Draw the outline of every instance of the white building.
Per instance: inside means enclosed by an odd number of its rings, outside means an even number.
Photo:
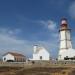
[[[34,46],[33,59],[31,60],[50,60],[50,56],[48,51],[44,48],[43,47],[39,47],[36,45]]]
[[[23,55],[18,53],[8,52],[9,53],[5,53],[3,56],[3,62],[11,62],[9,61],[14,62],[24,62],[26,59],[27,58]]]
[[[71,34],[70,36],[71,29],[68,28],[68,26],[67,19],[63,18],[61,21],[61,26],[59,31],[60,35],[59,34],[60,38],[60,47],[59,51],[58,60],[68,60],[66,59],[72,60],[70,59],[74,60],[73,59],[75,60],[75,51],[72,47],[71,38]]]

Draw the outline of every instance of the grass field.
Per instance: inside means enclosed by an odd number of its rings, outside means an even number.
[[[57,63],[59,62],[56,63],[42,62],[38,63],[33,63],[35,64],[29,63],[0,63],[0,75],[75,75],[75,63],[71,63],[73,62],[69,63],[65,64],[66,63],[62,64],[64,63]]]
[[[43,67],[37,66],[39,67],[32,67],[28,68],[24,67],[26,68],[22,67],[0,67],[0,75],[75,75],[75,68],[67,67],[45,67],[41,66]]]

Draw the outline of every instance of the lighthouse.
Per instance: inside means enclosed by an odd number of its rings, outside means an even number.
[[[71,38],[70,32],[71,34],[71,29],[69,28],[67,19],[66,18],[62,18],[60,24],[59,36],[60,40],[59,52],[58,56],[58,60],[72,59],[75,58],[75,51],[72,47]]]
[[[67,49],[72,48],[71,40],[71,36],[70,38],[71,34],[70,36],[71,29],[69,29],[67,19],[63,18],[61,21],[61,26],[59,31],[60,35],[59,33],[60,39],[60,50],[66,50],[64,49],[69,50]]]

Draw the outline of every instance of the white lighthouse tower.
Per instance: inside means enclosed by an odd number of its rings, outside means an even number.
[[[61,21],[61,26],[59,31],[60,33],[60,50],[65,50],[66,48],[66,50],[70,48],[72,48],[71,39],[70,35],[71,29],[68,28],[67,18],[66,20],[64,17]]]
[[[60,39],[60,44],[59,51],[58,60],[64,60],[65,58],[69,58],[67,59],[75,57],[75,50],[73,48],[72,50],[71,38],[71,34],[70,36],[71,29],[69,29],[67,19],[65,18],[64,17],[61,21],[60,30],[59,31],[60,35],[59,33]]]

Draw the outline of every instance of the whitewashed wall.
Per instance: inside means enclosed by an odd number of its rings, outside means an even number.
[[[75,50],[70,48],[71,49],[61,51],[60,50],[58,59],[60,60],[64,60],[64,57],[68,56],[70,58],[75,56]]]
[[[50,56],[48,52],[48,51],[43,48],[40,50],[39,51],[39,52],[33,54],[33,60],[49,60]],[[42,56],[42,59],[40,59],[40,56]]]
[[[3,55],[3,62],[6,62],[8,60],[13,60],[14,62],[15,59],[13,55],[9,54],[8,54],[4,56]],[[6,59],[5,61],[4,59],[5,57]]]

